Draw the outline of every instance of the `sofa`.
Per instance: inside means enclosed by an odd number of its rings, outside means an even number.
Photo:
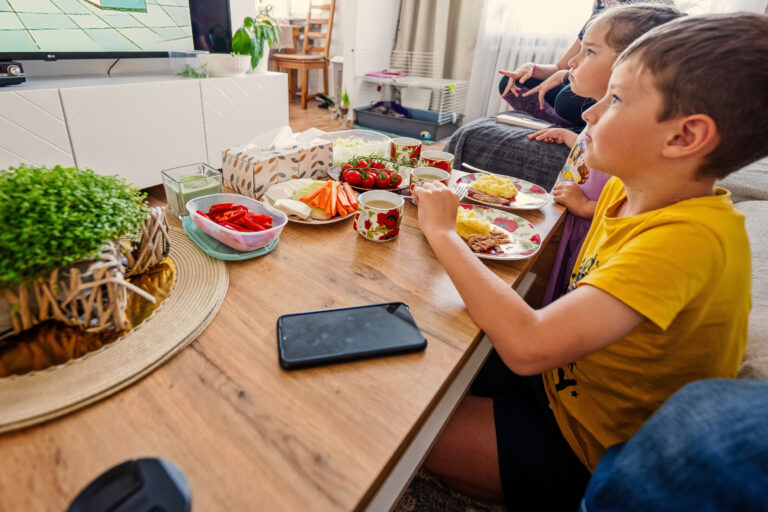
[[[746,215],[746,226],[751,246],[753,279],[752,284],[752,310],[750,315],[748,341],[745,355],[739,373],[739,378],[768,379],[768,157],[752,164],[720,181],[719,185],[731,191],[732,197],[736,208]]]
[[[552,144],[540,141],[529,140],[526,136],[535,131],[530,129],[498,123],[495,115],[481,118],[466,124],[454,133],[444,149],[454,155],[454,168],[460,169],[463,163],[491,172],[520,178],[536,184],[549,191],[554,184],[558,174],[571,149],[562,144]],[[513,110],[505,113],[526,120],[541,121],[529,114]]]

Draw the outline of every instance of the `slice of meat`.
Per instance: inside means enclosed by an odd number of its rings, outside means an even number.
[[[507,234],[502,232],[492,232],[488,234],[473,234],[463,239],[474,252],[482,252],[484,253],[493,250],[497,252],[502,252],[501,246],[509,242],[510,240]]]
[[[508,199],[498,196],[487,194],[475,189],[470,188],[468,192],[469,197],[488,203],[502,205],[507,205],[511,202]]]

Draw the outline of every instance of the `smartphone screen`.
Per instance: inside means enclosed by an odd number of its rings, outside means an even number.
[[[283,367],[290,369],[378,356],[417,351],[426,348],[426,340],[416,324],[406,304],[399,302],[314,311],[284,315],[278,319],[278,345],[280,362]]]

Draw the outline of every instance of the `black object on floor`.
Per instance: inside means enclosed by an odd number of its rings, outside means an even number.
[[[144,458],[124,462],[113,467],[102,474],[89,484],[71,503],[68,512],[189,512],[191,508],[191,497],[188,482],[179,468],[166,460],[155,458]]]

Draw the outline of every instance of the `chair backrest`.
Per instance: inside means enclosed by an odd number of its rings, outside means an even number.
[[[304,30],[303,48],[302,53],[307,54],[318,53],[322,53],[325,58],[329,59],[330,44],[333,26],[333,22],[335,7],[335,0],[331,0],[324,2],[317,0],[311,0]],[[315,31],[311,30],[313,25],[320,27]],[[327,25],[327,30],[322,30],[323,25]],[[323,12],[328,12],[327,16],[321,16]]]

